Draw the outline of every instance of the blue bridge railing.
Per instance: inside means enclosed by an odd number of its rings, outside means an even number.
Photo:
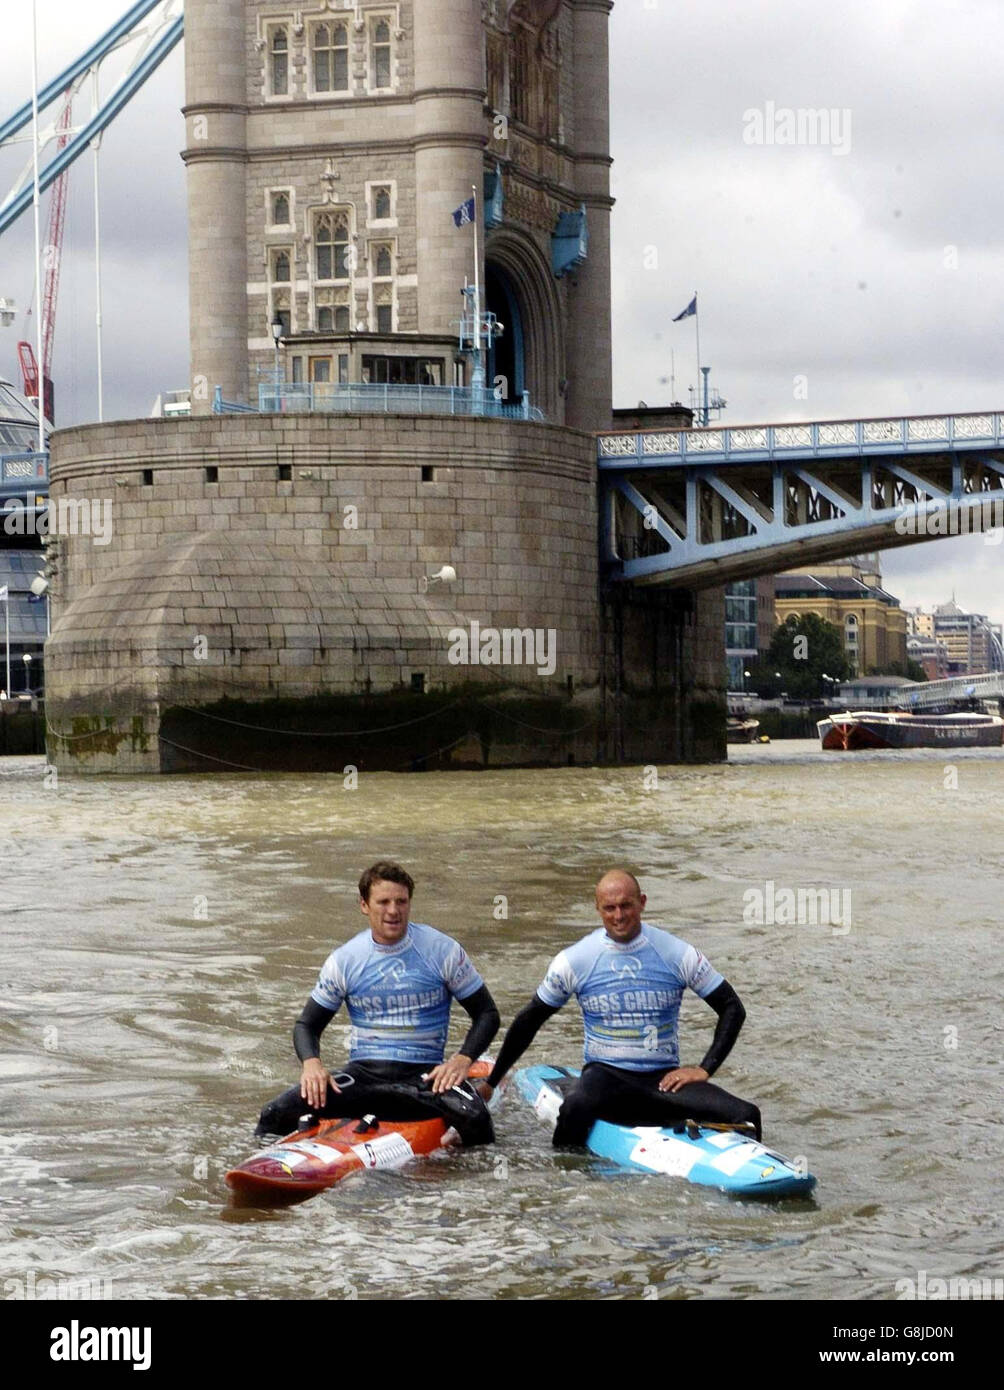
[[[0,482],[8,489],[12,487],[23,488],[31,486],[47,487],[49,457],[48,453],[30,452],[0,454]]]
[[[490,417],[544,421],[544,413],[532,405],[526,392],[519,403],[506,402],[490,390],[477,390],[467,387],[361,383],[338,384],[330,383],[295,384],[266,382],[259,386],[257,407],[224,401],[218,387],[213,408],[215,413],[244,413],[256,410],[261,413],[394,413]]]

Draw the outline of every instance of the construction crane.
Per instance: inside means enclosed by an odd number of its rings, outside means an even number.
[[[66,203],[66,174],[71,164],[90,148],[96,150],[102,134],[183,38],[183,0],[138,0],[108,31],[30,100],[22,104],[8,119],[0,121],[0,151],[30,139],[34,153],[6,196],[0,200],[0,236],[32,206],[36,196],[54,184],[44,265],[44,294],[40,289],[41,341],[37,354],[44,359],[40,365],[30,342],[20,342],[18,348],[25,395],[37,400],[41,375],[44,418],[53,421],[53,396],[50,372]],[[109,93],[100,99],[98,92],[101,67],[112,55],[127,47],[135,50]],[[94,110],[78,127],[72,124],[72,101],[89,78],[94,86]],[[95,226],[98,287],[98,376],[99,414],[101,409],[100,284],[100,257],[97,241],[97,177],[95,173]],[[66,102],[58,124],[39,129],[35,112],[43,112],[59,99]],[[35,173],[36,156],[54,140],[58,142],[54,155]],[[7,322],[7,300],[0,315]],[[22,133],[31,126],[30,137]]]
[[[44,256],[45,276],[42,311],[42,327],[43,354],[42,373],[44,415],[49,424],[54,424],[54,388],[51,373],[57,302],[60,276],[69,172],[67,167],[55,181],[51,198]],[[22,378],[23,394],[31,401],[38,402],[39,370],[33,347],[29,341],[20,341],[17,346]],[[73,96],[70,90],[58,125],[57,154],[69,143],[71,129]]]

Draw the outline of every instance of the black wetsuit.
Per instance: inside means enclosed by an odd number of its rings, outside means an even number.
[[[669,1127],[687,1118],[729,1124],[753,1123],[757,1139],[761,1138],[761,1114],[757,1107],[708,1082],[690,1082],[676,1092],[660,1092],[657,1085],[668,1070],[665,1065],[648,1071],[628,1070],[602,1062],[589,1062],[562,1104],[553,1138],[555,1147],[582,1146],[595,1119],[625,1124]],[[711,1076],[731,1050],[745,1018],[745,1009],[732,987],[725,980],[705,1000],[719,1014],[714,1037],[700,1066]],[[515,1018],[506,1035],[488,1084],[495,1086],[527,1049],[541,1026],[557,1010],[536,996]]]
[[[335,1075],[353,1078],[338,1093],[329,1085],[324,1106],[314,1110],[301,1095],[299,1082],[264,1106],[255,1133],[257,1137],[288,1134],[296,1129],[303,1115],[313,1119],[341,1117],[354,1118],[373,1113],[383,1120],[396,1121],[441,1117],[455,1128],[466,1146],[494,1141],[491,1118],[481,1098],[467,1082],[436,1096],[421,1078],[433,1068],[429,1063],[396,1062],[383,1059],[361,1059],[350,1062]],[[458,1052],[475,1060],[489,1046],[500,1026],[498,1011],[486,986],[459,1002],[471,1018],[471,1026]],[[294,1047],[301,1062],[320,1055],[320,1035],[335,1013],[309,999],[293,1030]]]

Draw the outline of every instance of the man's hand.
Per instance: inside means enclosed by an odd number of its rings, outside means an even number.
[[[663,1092],[675,1092],[690,1083],[708,1081],[709,1073],[699,1066],[692,1066],[679,1068],[666,1073],[660,1081],[658,1089]]]
[[[487,1080],[481,1080],[476,1082],[472,1083],[475,1091],[486,1103],[490,1101],[494,1093],[494,1088],[489,1084]]]
[[[458,1053],[437,1066],[422,1078],[429,1081],[434,1094],[440,1094],[450,1089],[465,1079],[473,1059]]]
[[[322,1108],[325,1102],[329,1085],[337,1094],[340,1089],[318,1058],[311,1058],[302,1063],[300,1093],[311,1109],[318,1110]]]

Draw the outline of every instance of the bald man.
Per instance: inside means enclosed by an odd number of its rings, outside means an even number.
[[[761,1116],[757,1107],[708,1082],[732,1049],[746,1015],[736,992],[696,948],[641,919],[646,899],[635,876],[623,870],[612,870],[599,879],[595,904],[604,925],[554,957],[540,987],[509,1028],[490,1078],[481,1091],[486,1098],[530,1045],[541,1025],[575,994],[582,1011],[585,1036],[584,1065],[581,1077],[562,1103],[553,1139],[555,1147],[583,1146],[595,1119],[630,1125],[670,1126],[685,1119],[734,1124],[752,1123],[761,1139]],[[680,1003],[685,988],[690,988],[714,1009],[719,1017],[711,1044],[699,1066],[679,1066],[677,1030]]]

